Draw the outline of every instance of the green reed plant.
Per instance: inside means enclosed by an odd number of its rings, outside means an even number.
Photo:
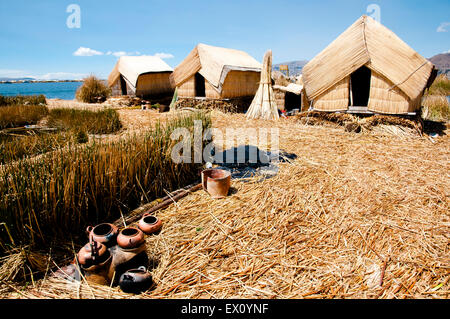
[[[24,158],[38,155],[57,150],[71,143],[75,143],[79,142],[76,135],[67,132],[58,132],[52,133],[21,135],[10,136],[5,134],[0,134],[0,165],[19,160]]]
[[[83,80],[83,85],[77,90],[76,95],[76,99],[82,102],[89,103],[95,103],[104,102],[111,94],[111,89],[101,80],[94,76],[89,76]]]
[[[44,105],[12,105],[10,106],[6,106],[0,107],[0,129],[11,128],[27,125],[35,124],[45,116],[48,114],[48,108]]]
[[[4,106],[17,105],[46,105],[46,97],[43,95],[21,96],[22,95],[12,96],[1,96],[0,94],[0,107]]]
[[[107,109],[96,111],[65,108],[60,108],[56,109],[51,109],[49,113],[48,122],[47,122],[49,126],[56,127],[63,130],[76,130],[77,132],[82,131],[92,134],[110,134],[119,131],[122,127],[117,111],[113,109]]]
[[[427,95],[442,95],[446,96],[450,95],[450,81],[446,75],[444,74],[440,74],[435,80],[429,89],[427,93]]]
[[[124,214],[157,197],[165,195],[165,191],[171,191],[188,184],[198,179],[199,164],[189,163],[176,164],[172,160],[171,155],[172,147],[179,141],[174,141],[169,137],[175,128],[184,127],[190,129],[192,141],[194,120],[201,120],[204,130],[211,125],[210,115],[203,113],[196,113],[191,115],[177,118],[163,125],[158,125],[144,134],[123,139],[115,142],[98,144],[92,143],[82,147],[71,147],[66,150],[45,154],[37,160],[18,161],[12,165],[7,165],[0,168],[0,250],[7,251],[13,247],[25,245],[42,248],[49,247],[52,242],[59,241],[65,242],[84,234],[85,226],[116,219],[124,212]]]

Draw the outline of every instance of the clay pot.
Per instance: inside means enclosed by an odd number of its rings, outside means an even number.
[[[162,221],[158,218],[149,214],[150,213],[145,213],[139,222],[138,226],[141,231],[148,235],[152,234],[160,230],[162,226]]]
[[[78,263],[84,268],[88,268],[103,263],[111,257],[110,254],[105,245],[91,240],[90,242],[81,248],[77,255]]]
[[[81,279],[80,270],[79,268],[76,264],[72,263],[68,265],[60,268],[56,271],[53,274],[54,277],[71,281],[80,281]]]
[[[142,245],[145,241],[144,234],[140,229],[133,227],[127,227],[120,231],[118,236],[117,237],[117,243],[121,248],[126,249],[133,249]]]
[[[140,245],[139,247],[132,249],[124,249],[117,245],[109,249],[112,256],[112,260],[108,274],[110,279],[114,278],[114,284],[118,284],[119,278],[120,280],[120,275],[127,271],[127,270],[136,268],[142,265],[148,264],[148,257],[146,253],[146,245]]]
[[[209,193],[213,198],[222,198],[227,196],[231,185],[231,174],[229,171],[218,169],[207,169],[202,172],[202,181],[203,189]]]
[[[128,271],[122,274],[119,281],[119,285],[122,291],[129,293],[139,293],[143,292],[147,290],[151,287],[152,283],[152,278],[149,272],[147,272],[146,268],[142,266],[137,269],[128,270]]]
[[[86,230],[90,239],[92,237],[93,240],[103,244],[107,247],[115,246],[116,242],[116,238],[118,233],[118,229],[115,225],[107,223],[103,223],[94,227],[90,226],[88,226]]]

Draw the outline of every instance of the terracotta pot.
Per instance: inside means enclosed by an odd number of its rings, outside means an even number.
[[[111,257],[109,252],[105,245],[91,240],[90,242],[81,248],[77,255],[78,263],[84,268],[89,268],[89,267],[103,263]]]
[[[117,239],[117,243],[121,248],[126,249],[133,249],[142,245],[145,241],[144,234],[140,229],[133,227],[127,227],[120,231],[118,236]]]
[[[162,226],[162,221],[158,218],[155,216],[153,216],[148,213],[146,213],[139,222],[138,226],[141,231],[148,235],[152,234],[160,230]]]
[[[103,244],[108,247],[114,246],[116,244],[116,240],[118,232],[118,227],[112,224],[107,223],[103,223],[94,227],[90,226],[88,226],[86,230],[90,238],[92,237],[93,240]]]
[[[129,293],[139,293],[143,292],[147,290],[151,287],[152,283],[152,278],[149,272],[147,272],[146,268],[142,266],[137,269],[128,270],[128,271],[122,274],[119,281],[119,285],[122,291]]]
[[[139,266],[148,264],[148,257],[146,251],[146,245],[144,244],[136,248],[132,249],[124,249],[117,245],[112,247],[109,249],[112,256],[112,260],[108,274],[110,279],[114,278],[114,285],[118,284],[121,275],[125,272],[130,269],[138,268]]]
[[[213,198],[222,198],[227,196],[231,185],[231,174],[229,171],[218,169],[207,169],[202,172],[202,181],[203,189],[209,193]]]

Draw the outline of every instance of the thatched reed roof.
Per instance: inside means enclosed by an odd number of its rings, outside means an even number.
[[[433,69],[434,65],[411,48],[390,30],[371,18],[365,15],[360,18],[303,68],[303,79],[307,96],[311,100],[321,95],[338,82],[342,80],[359,68],[364,65],[387,78],[397,87],[411,99],[417,98],[425,88]]]
[[[261,72],[261,64],[247,53],[242,51],[231,49],[212,46],[204,44],[198,44],[174,71],[171,77],[172,85],[179,86],[198,72],[220,93],[224,82],[228,73],[233,70],[242,71],[246,71]]]
[[[139,76],[143,74],[152,73],[172,72],[173,70],[169,65],[160,58],[155,56],[122,56],[118,61],[113,70],[110,74],[108,78],[108,85],[111,86],[115,83],[121,74],[126,78],[129,83],[136,87]]]

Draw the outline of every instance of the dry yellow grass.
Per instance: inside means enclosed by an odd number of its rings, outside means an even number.
[[[297,154],[298,158],[291,164],[281,162],[279,175],[259,183],[256,179],[245,183],[235,179],[232,183],[234,193],[225,199],[213,201],[204,191],[197,191],[157,214],[165,223],[161,233],[148,239],[148,255],[155,260],[152,272],[157,287],[137,297],[146,298],[448,298],[450,293],[450,256],[449,252],[450,208],[450,139],[447,135],[436,138],[433,143],[426,137],[403,138],[387,134],[357,134],[330,127],[301,125],[295,119],[275,121],[246,121],[244,115],[225,115],[214,111],[213,127],[280,127],[280,149]],[[34,287],[22,290],[11,284],[1,287],[3,296],[21,298],[121,298],[128,297],[116,288],[61,283],[44,280],[35,283]]]

